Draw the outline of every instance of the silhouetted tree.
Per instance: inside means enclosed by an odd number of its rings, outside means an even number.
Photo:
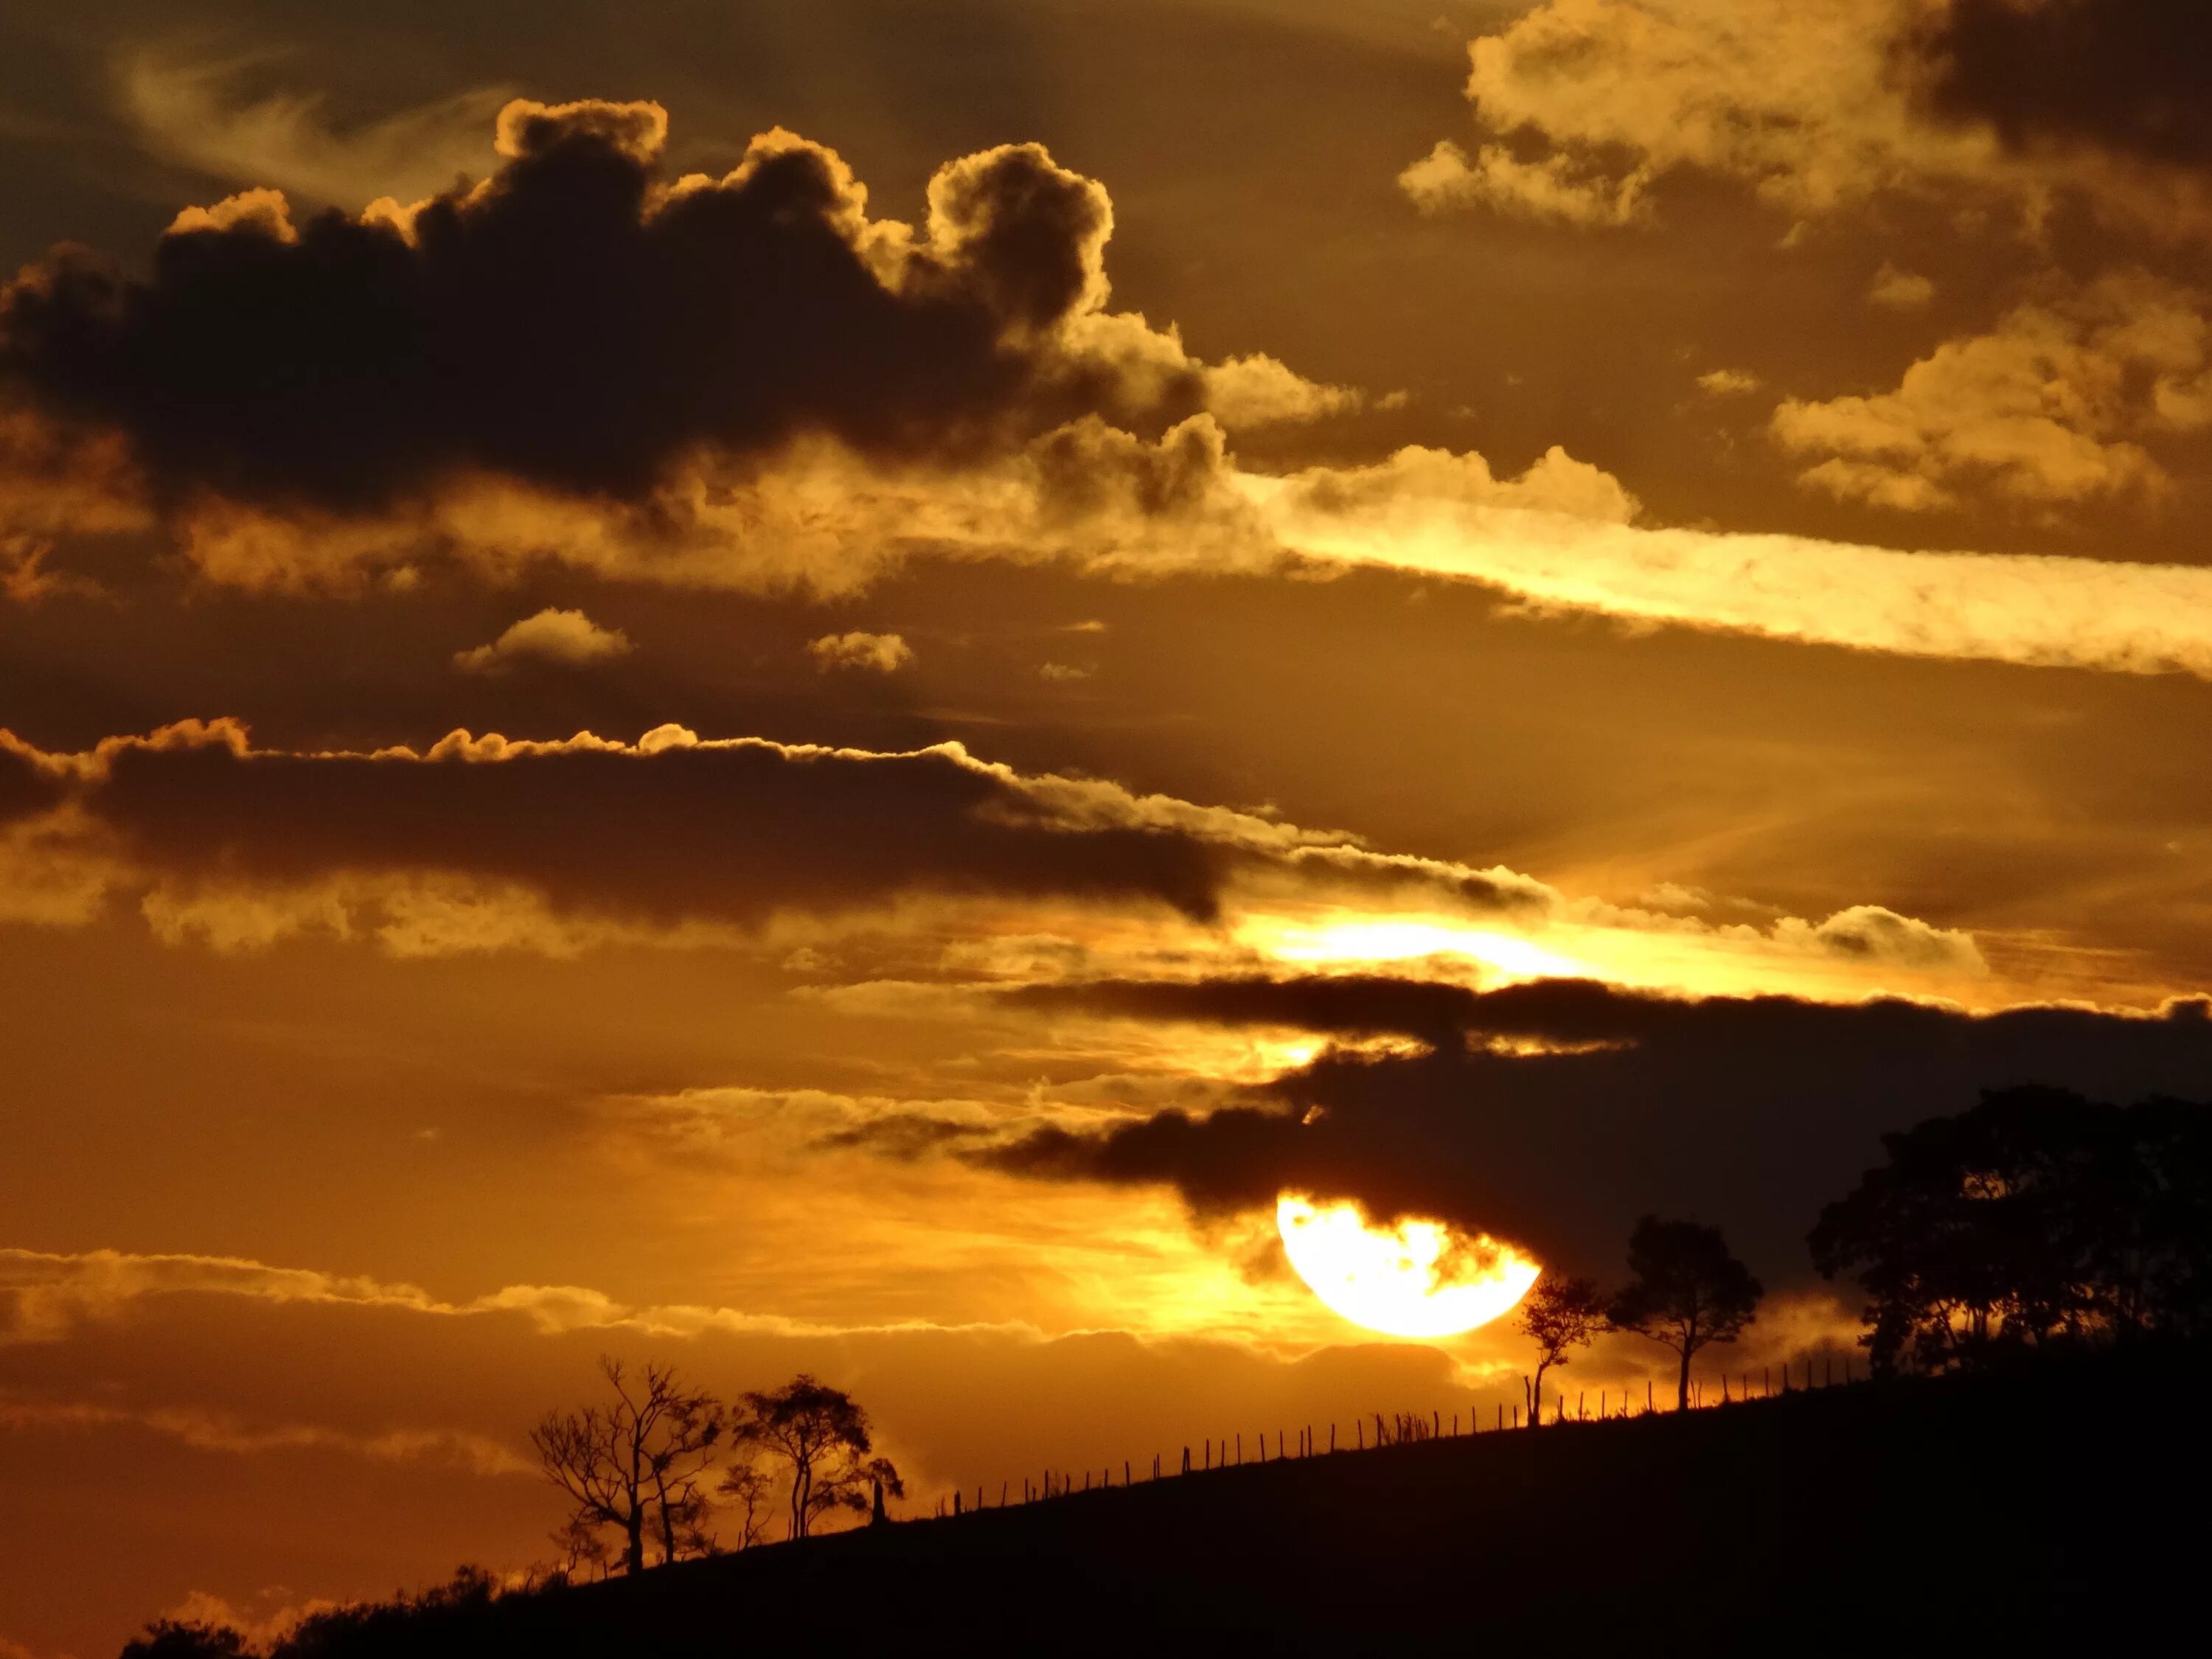
[[[1586,1278],[1555,1279],[1547,1276],[1540,1279],[1519,1304],[1516,1328],[1537,1345],[1537,1358],[1533,1381],[1526,1384],[1530,1426],[1537,1426],[1540,1419],[1541,1382],[1547,1368],[1566,1365],[1571,1350],[1588,1345],[1606,1325],[1605,1304],[1595,1282]]]
[[[1614,1296],[1607,1311],[1607,1322],[1613,1328],[1637,1333],[1673,1348],[1679,1355],[1678,1409],[1688,1409],[1690,1368],[1695,1352],[1711,1343],[1732,1341],[1753,1319],[1764,1287],[1729,1251],[1719,1230],[1683,1220],[1662,1220],[1647,1214],[1638,1221],[1630,1239],[1628,1259],[1632,1281]]]
[[[738,1531],[734,1548],[749,1548],[764,1540],[768,1525],[767,1504],[773,1494],[774,1480],[757,1459],[760,1446],[748,1443],[741,1422],[739,1433],[733,1437],[739,1455],[724,1471],[717,1490],[720,1500],[736,1512]]]
[[[241,1632],[228,1626],[163,1619],[149,1625],[143,1634],[125,1644],[120,1659],[242,1659],[251,1652]]]
[[[581,1577],[605,1579],[611,1570],[612,1559],[599,1522],[573,1513],[567,1522],[550,1534],[559,1553],[554,1570],[565,1580],[573,1581]]]
[[[819,1516],[839,1508],[865,1514],[872,1482],[878,1480],[891,1496],[904,1497],[902,1481],[890,1461],[874,1455],[866,1413],[848,1395],[804,1373],[775,1391],[746,1393],[737,1434],[742,1443],[758,1448],[788,1468],[789,1537],[805,1538]]]
[[[2055,1344],[2130,1339],[2155,1329],[2185,1335],[2212,1328],[2212,1109],[2166,1099],[2113,1107],[2062,1090],[2027,1087],[1987,1092],[1974,1109],[1883,1137],[1887,1163],[1866,1173],[1853,1193],[1825,1208],[1808,1239],[1816,1267],[1831,1279],[1852,1269],[1867,1297],[1865,1342],[1876,1369],[1942,1370]]]
[[[550,1413],[531,1434],[546,1477],[568,1497],[574,1507],[568,1526],[556,1540],[571,1539],[577,1528],[612,1528],[621,1533],[623,1570],[635,1574],[644,1570],[648,1535],[659,1545],[664,1562],[705,1551],[705,1500],[697,1489],[726,1430],[725,1408],[710,1395],[684,1390],[672,1368],[649,1364],[634,1384],[620,1362],[603,1356],[599,1365],[616,1396],[612,1405],[587,1407],[577,1413]]]

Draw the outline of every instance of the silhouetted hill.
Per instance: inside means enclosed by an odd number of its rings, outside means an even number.
[[[328,1653],[362,1656],[720,1655],[743,1651],[1142,1653],[1151,1649],[1351,1655],[1401,1641],[1425,1650],[1447,1642],[1522,1653],[1908,1652],[1942,1642],[1967,1654],[2075,1644],[2099,1653],[2152,1620],[2193,1616],[2203,1564],[2205,1444],[2194,1360],[2171,1355],[2107,1355],[1990,1377],[1841,1388],[1692,1413],[1443,1440],[1259,1465],[766,1548],[365,1631]]]

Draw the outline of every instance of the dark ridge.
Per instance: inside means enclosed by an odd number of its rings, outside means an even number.
[[[288,1659],[441,1659],[465,1655],[580,1656],[968,1652],[1367,1654],[1400,1644],[1553,1654],[1913,1652],[1955,1643],[1960,1652],[2116,1650],[2127,1634],[2190,1615],[2204,1531],[2194,1511],[2206,1471],[2200,1352],[2143,1349],[2043,1363],[2007,1374],[1836,1387],[1692,1413],[1444,1438],[1166,1479],[946,1520],[902,1523],[654,1570],[633,1578],[389,1617],[285,1652]]]

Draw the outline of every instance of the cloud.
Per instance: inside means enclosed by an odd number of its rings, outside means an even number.
[[[17,819],[48,811],[58,804],[69,783],[66,772],[47,757],[5,730],[0,728],[0,827]]]
[[[1698,376],[1697,384],[1707,395],[1717,398],[1744,395],[1758,390],[1763,383],[1759,376],[1747,371],[1728,368],[1719,368]]]
[[[2136,166],[2204,159],[2203,75],[2188,38],[2202,23],[2181,0],[1959,0],[1928,6],[1917,0],[1545,0],[1471,44],[1467,95],[1490,139],[1473,159],[1448,142],[1401,175],[1400,185],[1424,210],[1467,204],[1585,228],[1653,222],[1652,190],[1672,174],[1693,171],[1743,183],[1768,204],[1802,221],[1856,209],[1888,195],[2008,209],[2025,227],[2039,223],[2062,192],[2164,234],[2212,227],[2203,180],[2185,172]]]
[[[1903,311],[1922,308],[1932,300],[1936,284],[1926,276],[1903,270],[1885,261],[1870,283],[1867,296],[1869,303],[1883,308]]]
[[[561,958],[613,946],[738,951],[846,982],[914,981],[917,992],[1121,972],[1184,978],[1211,967],[1279,960],[1349,971],[1382,960],[1445,979],[1595,973],[1633,983],[1717,988],[1782,983],[1811,994],[1859,995],[1882,987],[1982,995],[1990,973],[1972,937],[1869,906],[1815,921],[1719,922],[1567,896],[1520,872],[1397,853],[1271,816],[1132,792],[1109,781],[1014,771],[951,744],[893,753],[699,737],[670,726],[626,744],[586,734],[550,743],[454,732],[424,751],[259,750],[235,721],[190,722],[58,756],[0,741],[0,752],[41,780],[26,815],[0,835],[0,920],[81,927],[125,896],[163,943],[252,951],[302,937],[364,941],[403,958],[520,950]],[[792,952],[836,938],[850,962]]]
[[[240,949],[305,933],[370,933],[404,955],[527,946],[562,954],[619,939],[708,944],[788,915],[846,915],[924,897],[984,905],[1058,902],[1212,924],[1232,889],[1269,884],[1317,900],[1395,895],[1486,915],[1541,914],[1556,896],[1525,877],[1371,852],[1352,837],[1083,779],[1021,773],[975,759],[957,744],[890,753],[739,739],[703,740],[678,726],[659,727],[632,744],[585,735],[550,744],[455,732],[428,750],[298,752],[258,750],[234,721],[188,722],[70,756],[49,756],[11,738],[0,744],[0,775],[21,798],[18,830],[76,850],[79,886],[141,888],[144,915],[161,936]]]
[[[837,635],[824,635],[810,641],[805,648],[821,669],[852,669],[889,674],[912,663],[915,655],[902,637],[896,634],[877,634],[857,630]]]
[[[2212,424],[2212,331],[2203,295],[2140,272],[2118,272],[2072,292],[2019,306],[1987,333],[1947,341],[1906,371],[1896,392],[1818,401],[1787,400],[1774,413],[1771,430],[1784,447],[1801,454],[1827,455],[1800,475],[1802,483],[1837,495],[1911,511],[1951,507],[1973,489],[2039,507],[2162,490],[2169,480],[2140,440]]]
[[[2056,148],[2091,148],[2156,162],[2199,166],[2212,160],[2212,19],[2192,0],[1952,0],[1929,10],[1911,44],[1925,68],[1922,92],[1934,111],[1951,119],[1990,124],[2010,149],[2032,154]]]
[[[574,912],[668,925],[695,917],[756,926],[781,910],[833,912],[880,904],[902,891],[1163,904],[1192,916],[1212,915],[1231,865],[1250,844],[1232,817],[1161,822],[1143,801],[1110,786],[1030,778],[974,760],[955,744],[900,754],[784,745],[757,739],[711,741],[666,726],[629,745],[590,737],[542,744],[455,733],[428,750],[314,755],[256,750],[236,726],[182,726],[104,747],[84,808],[149,871],[185,882],[216,879],[313,891],[319,878],[433,872],[530,890],[558,915]]]
[[[199,1410],[173,1407],[129,1408],[88,1401],[32,1401],[0,1397],[0,1425],[16,1431],[36,1429],[85,1431],[126,1426],[147,1429],[195,1449],[243,1456],[302,1450],[331,1450],[374,1462],[443,1463],[482,1476],[538,1475],[538,1466],[506,1445],[484,1437],[446,1430],[394,1429],[365,1436],[311,1424],[251,1424]]]
[[[1889,962],[1912,968],[1963,974],[1982,970],[1984,960],[1969,934],[1934,927],[1918,919],[1904,916],[1881,906],[1862,905],[1842,910],[1814,927],[1792,918],[1776,924],[1778,938],[1802,937],[1813,949],[1846,958]]]
[[[1645,193],[1652,175],[1648,168],[1638,168],[1621,176],[1610,176],[1589,162],[1559,153],[1533,161],[1522,161],[1502,145],[1483,145],[1472,159],[1458,144],[1442,139],[1426,156],[1406,167],[1398,176],[1399,186],[1424,214],[1435,214],[1457,208],[1483,205],[1510,216],[1583,228],[1618,227],[1648,222],[1653,216]]]
[[[1154,433],[1203,409],[1216,391],[1229,417],[1307,418],[1350,400],[1261,357],[1208,368],[1134,314],[1109,313],[1103,252],[1114,222],[1107,192],[1033,144],[1003,146],[945,164],[931,180],[924,228],[868,216],[866,191],[836,154],[779,129],[759,136],[726,177],[666,179],[659,164],[668,124],[659,105],[513,101],[498,116],[495,174],[404,210],[386,202],[357,218],[329,210],[295,224],[281,197],[262,189],[179,219],[142,279],[79,253],[61,253],[25,275],[0,298],[0,382],[64,429],[119,435],[173,515],[191,502],[357,521],[490,479],[563,497],[636,504],[717,465],[739,470],[811,436],[881,464],[960,465],[1012,453],[1033,436],[1085,414]]]
[[[195,63],[156,52],[140,52],[121,59],[114,78],[120,104],[153,153],[212,176],[297,194],[317,203],[357,209],[380,197],[411,203],[453,187],[456,179],[484,172],[495,160],[489,136],[493,118],[512,94],[495,87],[473,90],[363,123],[341,124],[319,94],[277,91],[255,100],[240,96],[239,82],[276,62],[272,57]]]
[[[240,586],[340,591],[447,560],[496,580],[549,561],[614,580],[842,594],[916,557],[1056,561],[1117,577],[1375,566],[1490,584],[1528,605],[1874,650],[2137,672],[2204,671],[2212,659],[2212,577],[2181,568],[1924,553],[1646,525],[1623,482],[1555,447],[1520,475],[1499,477],[1482,455],[1414,447],[1376,464],[1269,475],[1240,465],[1212,402],[1245,419],[1309,417],[1351,405],[1258,356],[1207,365],[1139,315],[1106,310],[1107,193],[1033,146],[1000,147],[941,167],[921,228],[869,216],[866,192],[836,154],[780,131],[761,136],[723,179],[667,179],[658,166],[666,118],[657,105],[513,103],[498,121],[499,173],[414,210],[307,217],[252,191],[162,239],[147,278],[58,256],[9,289],[0,325],[0,473],[37,487],[0,489],[0,569],[24,592],[69,576],[48,553],[76,526],[97,535],[160,520],[203,578]],[[2144,436],[2212,419],[2203,371],[2183,331],[2200,319],[2139,279],[2126,318],[2103,318],[2114,281],[2027,308],[1994,335],[1942,348],[1895,392],[1784,405],[1776,431],[1803,455],[1808,487],[1924,510],[1978,483],[2033,508],[2157,485]],[[1817,130],[1782,105],[1835,92],[1823,59],[1767,59],[1841,41],[1873,0],[1826,0],[1813,14],[1674,0],[1631,14],[1620,0],[1554,0],[1478,47],[1486,117],[1523,126],[1553,105],[1693,147],[1814,143]],[[2051,406],[2025,407],[2039,364],[2053,370]],[[1756,91],[1784,101],[1752,120],[1729,99]],[[1720,53],[1728,98],[1698,92]],[[2112,367],[2148,398],[2100,390]]]
[[[1484,583],[1541,612],[1578,612],[1908,655],[2212,678],[2212,573],[2198,568],[2044,556],[1908,551],[1778,534],[1730,533],[1630,524],[1601,511],[1575,514],[1422,493],[1345,495],[1346,472],[1316,469],[1283,479],[1240,473],[1234,481],[1279,544],[1324,563],[1378,568]],[[1922,406],[1906,404],[1896,428],[1876,424],[1890,405],[1856,398],[1788,415],[1792,441],[1902,444],[1904,455],[1925,465],[1931,452],[1948,467],[1950,455],[1911,423]],[[1992,434],[1990,463],[2016,472],[2040,464],[2051,481],[2066,453],[2081,455],[2084,482],[2105,479],[2125,463],[2051,418],[2051,458],[2007,427]],[[1941,485],[1893,460],[1836,458],[1844,465],[1869,468],[1865,489],[1891,480],[1902,504],[1922,505]],[[1593,509],[1632,498],[1593,468],[1585,482]],[[2179,382],[2165,397],[2172,418],[2197,418]]]
[[[622,1330],[657,1336],[694,1335],[708,1331],[815,1337],[876,1328],[830,1326],[722,1307],[635,1304],[620,1302],[593,1288],[572,1285],[512,1285],[459,1303],[443,1300],[411,1284],[267,1264],[248,1258],[180,1253],[148,1254],[104,1249],[61,1254],[0,1246],[0,1343],[52,1343],[64,1340],[86,1322],[112,1322],[129,1316],[138,1304],[167,1297],[232,1297],[270,1304],[381,1310],[445,1319],[515,1316],[542,1334]]]
[[[625,655],[633,648],[629,639],[619,629],[607,629],[592,622],[581,611],[547,608],[508,626],[493,642],[455,653],[454,663],[465,672],[483,674],[501,672],[520,661],[532,660],[578,666]]]
[[[965,1156],[1036,1178],[1170,1185],[1201,1215],[1267,1208],[1285,1187],[1358,1198],[1376,1212],[1441,1215],[1533,1248],[1544,1260],[1583,1271],[1611,1262],[1637,1213],[1692,1214],[1723,1225],[1772,1283],[1809,1279],[1802,1239],[1818,1209],[1880,1158],[1880,1133],[1971,1104],[1979,1089],[2039,1080],[2114,1099],[2199,1091],[2212,1051],[2212,1021],[2203,1001],[2176,1002],[2154,1017],[2035,1005],[1974,1015],[1948,1006],[1888,1000],[1841,1006],[1773,996],[1686,1000],[1559,980],[1482,992],[1372,977],[1076,987],[1015,994],[1056,1007],[1248,1025],[1293,1026],[1349,1038],[1396,1032],[1426,1046],[1419,1051],[1334,1049],[1210,1115],[1160,1110],[1091,1132],[1051,1125]]]

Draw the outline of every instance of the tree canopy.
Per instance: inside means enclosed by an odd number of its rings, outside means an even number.
[[[866,1413],[846,1393],[803,1373],[776,1390],[744,1394],[738,1435],[740,1443],[760,1449],[786,1467],[790,1537],[806,1537],[819,1517],[840,1509],[866,1514],[877,1485],[892,1496],[904,1496],[902,1480],[888,1459],[874,1455]]]
[[[1606,1326],[1605,1301],[1594,1281],[1587,1278],[1554,1278],[1547,1275],[1538,1282],[1517,1306],[1516,1328],[1537,1345],[1537,1358],[1533,1377],[1526,1384],[1529,1425],[1535,1427],[1540,1421],[1543,1375],[1551,1367],[1566,1365],[1571,1350],[1588,1345]]]
[[[2025,1087],[1988,1092],[1972,1109],[1883,1137],[1887,1162],[1865,1174],[1853,1192],[1824,1209],[1808,1239],[1815,1265],[1829,1279],[1851,1272],[1866,1294],[1867,1346],[1877,1368],[1938,1370],[2057,1344],[2212,1331],[2212,1108],[2165,1098],[2116,1107],[2057,1089]]]
[[[1664,1220],[1647,1214],[1638,1220],[1631,1236],[1628,1261],[1632,1280],[1614,1296],[1607,1311],[1610,1327],[1641,1334],[1674,1349],[1679,1356],[1678,1406],[1687,1409],[1691,1363],[1697,1352],[1711,1343],[1732,1341],[1753,1320],[1764,1287],[1731,1253],[1722,1233],[1716,1228],[1685,1220]]]

